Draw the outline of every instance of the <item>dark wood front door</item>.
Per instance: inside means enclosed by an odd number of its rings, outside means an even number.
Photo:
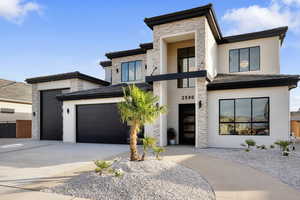
[[[179,143],[181,144],[185,144],[194,145],[195,143],[195,104],[180,104],[179,107]]]

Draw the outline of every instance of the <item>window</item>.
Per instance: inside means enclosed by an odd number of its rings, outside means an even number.
[[[105,74],[106,72],[105,76],[105,80],[108,82],[112,83],[112,69],[105,69]]]
[[[121,81],[124,82],[138,81],[142,79],[142,66],[141,61],[132,61],[130,62],[125,62],[121,64]]]
[[[187,47],[189,48],[184,48],[178,49],[177,53],[178,65],[178,71],[179,73],[186,72],[195,71],[195,47]],[[191,88],[195,87],[195,78],[190,78],[186,79],[178,79],[178,88]]]
[[[229,99],[225,99],[219,100],[219,134],[222,135],[269,135],[269,97],[262,97],[260,98],[251,98]]]
[[[251,48],[234,49],[229,51],[229,71],[232,72],[241,72],[252,71],[256,71],[260,69],[260,47],[249,47]]]

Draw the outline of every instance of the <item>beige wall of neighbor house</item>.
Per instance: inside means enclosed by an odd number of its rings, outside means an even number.
[[[0,109],[4,108],[5,109],[13,109],[14,111],[14,113],[4,113],[0,112],[0,123],[3,122],[16,122],[16,120],[31,120],[32,116],[32,105],[28,103],[24,103],[20,102],[19,103],[15,102],[8,102],[0,99]]]
[[[142,75],[143,79],[139,81],[129,82],[132,83],[145,82],[145,75],[146,73],[145,66],[147,63],[147,55],[145,54],[141,54],[137,55],[129,56],[117,58],[112,59],[112,68],[111,66],[112,72],[112,85],[121,83],[121,65],[123,62],[136,61],[142,61]],[[118,68],[118,73],[117,71]]]
[[[247,139],[254,139],[258,145],[268,145],[272,144],[277,140],[286,140],[289,138],[290,126],[289,99],[289,90],[287,86],[280,87],[272,87],[260,88],[242,89],[226,90],[208,91],[208,122],[209,120],[208,129],[208,142],[210,147],[218,147],[241,148],[240,144],[243,143]],[[270,114],[269,112],[270,120],[270,136],[249,136],[227,135],[219,135],[219,99],[242,98],[250,98],[253,97],[270,97]]]
[[[117,103],[123,101],[123,98],[104,98],[102,99],[78,100],[64,101],[63,104],[63,142],[77,143],[76,142],[76,105],[96,104],[115,103]],[[67,109],[69,109],[69,113],[67,113]]]
[[[63,89],[67,89],[66,91],[70,92],[74,92],[76,91],[89,89],[101,87],[99,84],[92,83],[84,80],[79,79],[75,78],[77,79],[71,79],[55,81],[45,82],[40,83],[32,84],[32,112],[36,114],[32,118],[32,138],[35,139],[40,139],[40,104],[40,92],[43,91],[48,90]]]
[[[252,40],[223,44],[218,46],[218,73],[229,73],[229,50],[243,48],[259,46],[260,48],[260,71],[240,72],[235,72],[235,74],[280,74],[280,45],[281,47],[279,36],[275,36],[277,37],[272,37]]]

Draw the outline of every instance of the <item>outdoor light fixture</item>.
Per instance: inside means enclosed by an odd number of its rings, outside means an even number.
[[[202,103],[200,99],[198,106],[199,104],[199,110],[202,106]]]
[[[116,73],[120,72],[119,71],[118,67],[116,70]]]
[[[68,107],[67,109],[67,113],[68,115],[70,111]]]
[[[147,70],[147,65],[145,65],[145,69]]]
[[[33,116],[35,117],[36,116],[36,112],[33,112]]]

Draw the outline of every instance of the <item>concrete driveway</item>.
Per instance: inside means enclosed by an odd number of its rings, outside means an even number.
[[[56,175],[66,174],[70,171],[80,168],[91,163],[91,161],[99,159],[105,159],[118,154],[128,151],[128,145],[95,144],[70,144],[54,141],[36,141],[27,139],[0,139],[0,186],[24,187],[27,185],[50,181],[55,178]]]

